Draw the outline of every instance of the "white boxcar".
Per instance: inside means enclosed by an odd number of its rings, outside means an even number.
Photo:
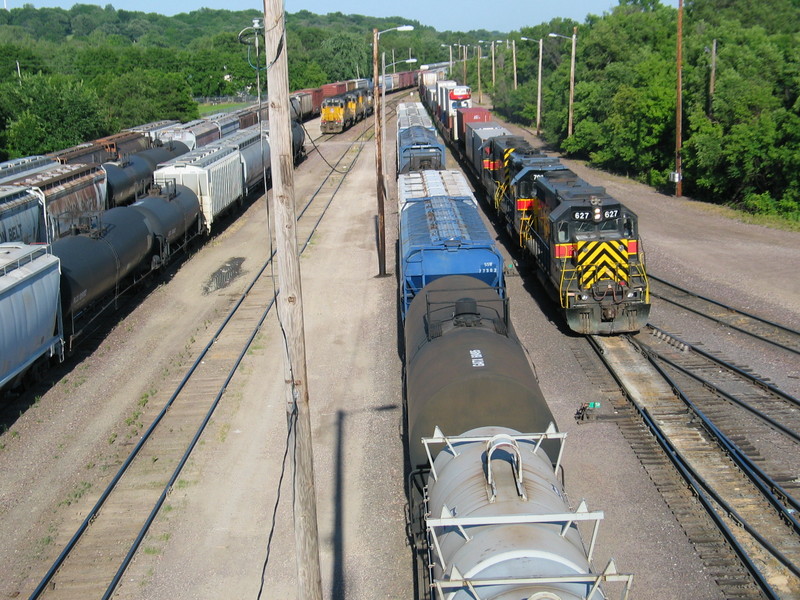
[[[171,181],[189,188],[195,193],[200,201],[205,230],[209,231],[217,217],[237,201],[243,198],[244,192],[242,169],[239,152],[236,148],[216,145],[199,149],[160,165],[154,174],[154,183],[164,186]]]
[[[41,358],[57,356],[63,360],[63,332],[60,309],[60,264],[58,258],[49,253],[49,246],[33,246],[17,243],[0,244],[0,388],[15,384],[33,364]]]
[[[27,244],[44,243],[48,241],[47,235],[45,201],[44,194],[39,190],[34,188],[4,185],[0,185],[0,243],[7,242],[21,242]]]
[[[235,148],[239,152],[242,165],[243,186],[245,193],[251,193],[263,179],[265,173],[270,174],[270,162],[271,158],[268,131],[262,131],[261,125],[256,125],[239,131],[212,145]],[[263,139],[263,145],[260,141],[261,135]]]

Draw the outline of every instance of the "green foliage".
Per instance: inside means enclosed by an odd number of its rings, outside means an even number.
[[[95,139],[111,133],[100,102],[94,90],[67,76],[53,75],[26,75],[18,82],[11,82],[0,85],[0,119],[5,124],[3,145],[9,158],[49,152],[69,147],[90,139]]]
[[[531,126],[536,120],[539,71],[539,42],[542,38],[542,126],[545,139],[596,164],[669,190],[667,179],[675,163],[676,65],[677,11],[654,0],[619,0],[619,5],[603,15],[590,15],[583,24],[558,18],[508,34],[487,31],[441,32],[402,17],[375,18],[336,12],[321,16],[303,10],[286,16],[290,88],[303,89],[342,79],[372,76],[372,29],[384,31],[379,43],[387,65],[413,55],[422,64],[450,60],[451,45],[468,44],[468,61],[460,62],[461,48],[453,47],[454,77],[491,96],[497,112]],[[68,10],[26,6],[0,12],[0,159],[60,149],[137,124],[165,118],[190,120],[199,114],[193,97],[255,93],[256,70],[269,60],[262,42],[257,65],[254,48],[239,44],[238,33],[263,16],[260,10],[239,11],[202,9],[170,17],[78,3]],[[797,0],[686,0],[683,24],[682,151],[684,192],[697,198],[735,206],[759,215],[776,215],[800,221],[800,19]],[[573,136],[567,137],[571,43],[550,33],[570,37],[577,25],[577,40]],[[484,44],[479,82],[476,54],[478,40],[503,40],[516,38],[515,53],[509,43],[495,43],[495,80],[492,84],[491,46]],[[415,26],[412,32],[386,31],[405,23]],[[716,39],[716,60],[712,70],[712,48]]]
[[[733,206],[762,215],[776,215],[797,220],[800,216],[800,43],[800,15],[796,0],[776,0],[767,4],[756,0],[689,0],[683,22],[682,150],[683,192],[694,197]],[[533,39],[543,38],[543,120],[545,137],[569,153],[589,159],[595,165],[637,177],[650,184],[668,189],[667,175],[675,168],[676,54],[677,11],[654,0],[621,0],[611,13],[587,18],[586,24],[578,26],[573,136],[567,137],[569,90],[569,42],[548,37],[549,31],[571,36],[573,23],[557,22],[522,30],[520,34]],[[505,94],[499,84],[493,99],[500,111],[526,123],[534,121],[537,66],[528,50],[519,61],[520,90]],[[717,42],[711,93],[712,48]]]
[[[197,104],[193,99],[189,85],[174,74],[148,69],[133,69],[118,76],[109,74],[95,82],[99,97],[108,106],[106,117],[112,125],[112,129],[117,130],[162,119],[174,119],[186,122],[199,117]]]

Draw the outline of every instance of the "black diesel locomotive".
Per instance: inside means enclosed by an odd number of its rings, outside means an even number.
[[[486,193],[487,200],[502,219],[515,244],[531,259],[540,280],[565,316],[570,329],[581,334],[609,334],[637,331],[646,324],[650,308],[649,287],[636,214],[599,187],[588,184],[555,158],[549,157],[532,147],[524,138],[514,135],[498,123],[491,121],[491,115],[485,108],[455,108],[455,117],[439,118],[446,112],[437,105],[438,98],[448,97],[442,90],[435,94],[423,85],[419,93],[427,102],[439,131]],[[455,82],[436,82],[436,86],[449,85]]]

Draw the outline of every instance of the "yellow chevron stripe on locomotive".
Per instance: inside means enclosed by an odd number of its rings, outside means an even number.
[[[630,276],[628,252],[628,240],[615,240],[610,242],[596,241],[577,241],[577,268],[579,272],[579,286],[584,289],[589,288],[596,283],[608,280],[618,284],[628,285],[630,281]]]

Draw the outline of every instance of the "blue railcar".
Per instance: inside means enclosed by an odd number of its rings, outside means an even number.
[[[447,275],[464,275],[471,276],[497,289],[500,295],[504,297],[503,259],[481,217],[475,198],[470,192],[463,175],[457,172],[426,171],[421,174],[428,185],[420,185],[420,174],[401,175],[398,182],[400,200],[399,265],[401,285],[401,309],[403,316],[416,294],[431,281]],[[448,193],[454,186],[460,195]]]
[[[422,126],[413,126],[398,130],[397,141],[397,175],[413,171],[445,169],[446,165],[445,147],[436,132]]]

